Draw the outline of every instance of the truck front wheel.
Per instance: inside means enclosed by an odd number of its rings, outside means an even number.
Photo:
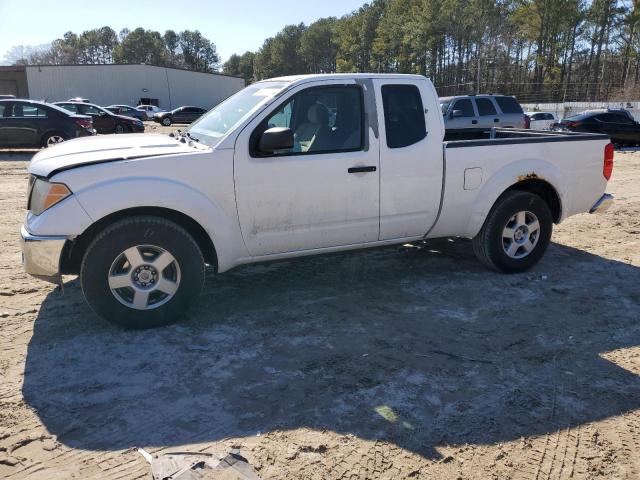
[[[119,221],[106,228],[91,242],[84,255],[80,272],[80,281],[85,298],[93,310],[100,316],[108,321],[126,328],[150,328],[175,322],[193,304],[200,294],[204,283],[205,265],[202,253],[192,236],[180,226],[170,221],[154,216],[138,216]]]
[[[524,271],[532,267],[540,260],[547,248],[551,238],[553,221],[551,212],[545,201],[537,195],[528,192],[518,191],[507,191],[497,201],[489,213],[481,230],[472,242],[475,254],[482,263],[493,270],[508,273],[516,273]]]

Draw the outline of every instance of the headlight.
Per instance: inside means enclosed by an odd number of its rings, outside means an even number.
[[[72,194],[68,187],[61,183],[55,183],[35,177],[30,178],[30,192],[28,208],[34,215],[39,215],[48,209]]]

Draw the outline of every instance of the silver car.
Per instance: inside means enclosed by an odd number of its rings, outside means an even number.
[[[495,127],[508,128],[529,128],[529,118],[525,115],[521,106],[514,97],[502,95],[468,95],[464,96],[444,97],[439,98],[446,130],[487,129]]]

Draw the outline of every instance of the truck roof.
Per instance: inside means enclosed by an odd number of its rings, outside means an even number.
[[[263,81],[282,81],[292,83],[296,83],[315,80],[350,79],[394,79],[425,80],[427,77],[415,74],[400,74],[378,73],[333,73],[331,74],[314,74],[298,75],[284,76],[266,79]]]

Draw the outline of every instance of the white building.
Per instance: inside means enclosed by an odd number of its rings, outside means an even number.
[[[47,102],[64,101],[76,97],[83,97],[98,105],[126,104],[135,106],[141,103],[157,105],[164,109],[169,110],[179,106],[188,105],[209,109],[243,88],[245,84],[244,79],[216,73],[202,73],[176,68],[155,66],[143,64],[103,64],[99,65],[45,65],[0,67],[0,92]]]

